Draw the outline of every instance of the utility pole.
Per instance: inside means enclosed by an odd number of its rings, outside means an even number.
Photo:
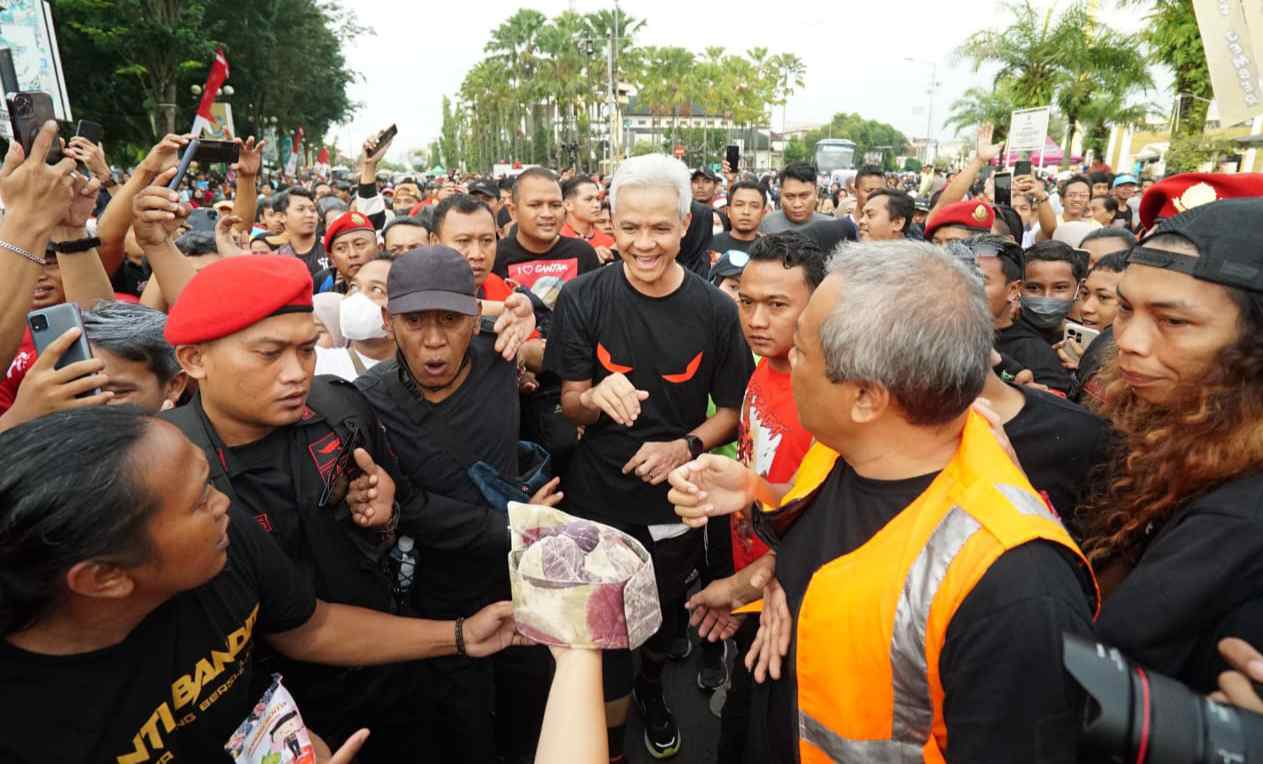
[[[607,74],[607,109],[609,122],[608,149],[608,158],[612,166],[614,159],[622,156],[621,146],[622,142],[622,125],[618,107],[617,83],[615,78],[616,52],[619,36],[619,26],[621,11],[617,0],[615,0],[615,10],[610,35]]]

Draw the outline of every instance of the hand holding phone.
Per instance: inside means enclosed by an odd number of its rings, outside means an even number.
[[[108,377],[103,373],[104,361],[92,358],[77,309],[74,305],[63,304],[30,312],[28,320],[39,356],[19,387],[13,406],[2,418],[6,428],[52,413],[105,404],[114,396],[112,392],[102,392],[100,388],[109,382]]]
[[[397,125],[392,124],[370,139],[365,145],[364,149],[366,158],[371,162],[379,162],[392,141],[397,134]]]
[[[1012,190],[1012,175],[1007,172],[996,172],[994,178],[994,200],[997,205],[1011,206]]]
[[[734,144],[726,146],[725,160],[728,168],[728,172],[735,174],[740,171],[740,147]]]
[[[1064,339],[1076,341],[1080,346],[1086,349],[1101,333],[1099,330],[1093,329],[1071,321],[1067,321],[1065,325],[1064,335]]]
[[[14,138],[22,147],[27,157],[31,156],[35,140],[44,124],[51,120],[55,121],[56,117],[52,99],[47,93],[35,91],[23,91],[7,94],[6,100],[12,134]],[[62,159],[61,141],[59,136],[49,147],[46,160],[48,164],[55,164]]]
[[[1032,166],[1030,160],[1019,160],[1015,162],[1013,169],[1013,175],[1017,177],[1028,176],[1032,175]]]

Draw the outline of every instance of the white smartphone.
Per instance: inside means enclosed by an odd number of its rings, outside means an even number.
[[[1093,329],[1071,321],[1067,321],[1065,325],[1064,335],[1064,339],[1074,339],[1082,348],[1086,349],[1100,334],[1099,330]]]

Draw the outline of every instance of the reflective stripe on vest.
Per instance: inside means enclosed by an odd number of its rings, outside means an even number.
[[[943,707],[945,692],[937,668],[952,616],[988,568],[1008,550],[1037,539],[1059,545],[1088,565],[1058,519],[1002,451],[983,419],[971,414],[957,455],[924,493],[860,547],[821,566],[810,579],[796,622],[800,755],[804,764],[829,761],[860,762],[943,762],[947,739]]]

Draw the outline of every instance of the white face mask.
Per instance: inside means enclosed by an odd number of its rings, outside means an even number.
[[[340,308],[339,322],[342,335],[349,340],[370,340],[386,337],[387,333],[385,329],[381,307],[362,293],[358,293],[345,298],[342,302]]]

